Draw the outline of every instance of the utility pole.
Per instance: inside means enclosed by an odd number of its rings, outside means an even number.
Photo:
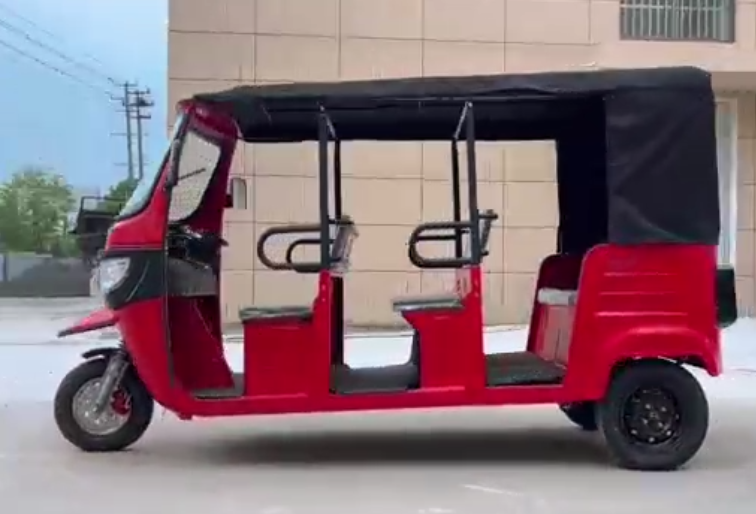
[[[151,115],[145,111],[154,106],[154,102],[150,98],[150,89],[138,90],[133,91],[134,99],[132,106],[134,110],[133,115],[136,122],[137,138],[138,180],[142,179],[144,175],[144,158],[143,141],[145,135],[143,129],[143,120],[147,120],[151,119]]]
[[[126,120],[127,155],[128,177],[131,181],[134,177],[133,148],[132,138],[133,139],[131,122],[132,118],[132,110],[131,112],[132,104],[131,100],[132,88],[131,90],[132,84],[127,81],[124,85],[124,96],[123,103],[125,112]]]
[[[122,111],[125,115],[126,128],[125,133],[112,134],[114,135],[125,136],[126,140],[127,158],[127,175],[129,179],[134,179],[133,135],[132,127],[133,109],[134,105],[132,100],[135,84],[126,81],[123,85],[123,97],[120,99],[124,110]]]

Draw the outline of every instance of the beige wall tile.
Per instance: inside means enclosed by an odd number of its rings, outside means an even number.
[[[301,143],[297,144],[259,144],[251,145],[255,151],[250,164],[250,155],[247,156],[247,168],[252,169],[255,176],[285,176],[316,177],[318,172],[318,150],[317,143]]]
[[[616,42],[620,40],[620,2],[616,0],[591,0],[590,7],[590,42],[594,44],[603,44]]]
[[[448,181],[424,181],[422,195],[423,217],[424,221],[449,221],[453,220],[452,184]],[[478,204],[479,210],[492,209],[499,214],[499,219],[495,221],[494,226],[499,226],[503,225],[504,184],[499,182],[479,182],[478,187]],[[467,195],[468,193],[467,182],[462,182],[462,219],[469,219]]]
[[[476,142],[475,152],[476,156],[476,166],[478,181],[504,181],[504,148],[507,143],[499,142],[483,142]],[[449,142],[427,142],[422,144],[423,150],[423,177],[427,179],[450,181],[452,172],[451,153],[451,146]],[[466,146],[463,142],[458,145],[459,151],[460,174],[462,178],[466,180],[468,171]]]
[[[254,274],[250,271],[224,271],[221,276],[221,293],[223,300],[223,307],[222,311],[223,319],[228,322],[234,322],[238,321],[238,312],[240,308],[251,306],[253,302]]]
[[[756,228],[756,211],[754,208],[754,201],[756,198],[756,186],[748,185],[741,185],[738,187],[737,208],[738,221],[737,225],[738,229],[747,229],[751,230]]]
[[[506,41],[511,42],[532,42],[558,44],[563,43],[569,44],[590,43],[590,2],[586,0],[508,0],[506,16]]]
[[[749,139],[738,139],[738,182],[741,184],[753,185],[756,181],[756,139],[747,138]]]
[[[169,32],[169,78],[178,79],[234,80],[252,80],[255,76],[255,37],[251,35],[213,33],[191,33]]]
[[[379,178],[399,177],[404,178],[420,178],[423,166],[423,157],[420,143],[411,142],[407,143],[355,141],[342,146],[342,172],[344,177]]]
[[[534,228],[555,227],[558,223],[558,204],[556,183],[519,182],[521,183],[507,183],[504,187],[504,225],[508,227],[529,227]]]
[[[334,38],[294,36],[259,35],[257,39],[257,79],[272,81],[330,81],[338,79],[338,41]]]
[[[419,224],[421,219],[421,180],[403,179],[375,179],[345,178],[343,182],[344,208],[345,213],[351,215],[357,225],[399,225],[410,226]]]
[[[483,295],[484,301],[483,307],[484,311],[484,325],[500,325],[508,323],[505,316],[504,295],[504,274],[500,273],[484,273]]]
[[[299,274],[291,272],[266,270],[256,270],[254,284],[254,306],[311,305],[317,294],[317,274]]]
[[[504,294],[504,322],[508,324],[528,324],[530,320],[530,316],[532,309],[532,304],[535,293],[536,274],[506,273],[504,277],[503,296]]]
[[[352,272],[375,271],[415,271],[407,256],[407,242],[412,228],[404,226],[372,225],[370,226],[358,226],[359,236],[354,243],[352,251]]]
[[[596,48],[590,45],[580,45],[576,44],[564,45],[533,43],[507,43],[505,53],[505,59],[506,73],[522,73],[552,71],[572,71],[585,69],[586,66],[596,61],[595,56]]]
[[[256,238],[255,225],[251,222],[227,222],[224,228],[224,237],[229,243],[228,247],[223,248],[222,253],[222,266],[224,270],[252,270],[256,259],[255,254]]]
[[[736,279],[736,291],[739,316],[745,316],[752,317],[756,314],[756,310],[754,307],[756,304],[756,295],[754,291],[754,277],[742,277]]]
[[[736,39],[735,46],[748,51],[754,51],[756,48],[756,4],[749,0],[738,0],[736,10],[736,25],[735,29]]]
[[[421,76],[423,68],[422,42],[418,40],[407,40],[360,38],[347,38],[341,41],[341,80],[362,80]]]
[[[169,30],[244,33],[253,33],[255,28],[255,0],[169,0]]]
[[[452,42],[424,41],[424,67],[423,72],[425,76],[446,76],[492,74],[502,73],[504,69],[504,43],[496,43]]]
[[[415,296],[420,294],[420,286],[421,274],[417,272],[353,272],[345,279],[345,316],[348,324],[371,325],[404,325],[403,320],[399,314],[392,312],[392,299],[404,296]],[[371,294],[364,294],[367,290]]]
[[[291,34],[317,36],[326,36],[337,37],[339,27],[339,0],[257,0],[257,32],[265,34]]]
[[[341,35],[348,37],[363,37],[409,39],[422,39],[422,0],[341,0]]]
[[[752,139],[756,138],[756,95],[752,94],[744,94],[739,96],[737,100],[738,106],[738,111],[737,115],[738,119],[738,138],[748,138]]]
[[[255,220],[260,223],[315,223],[318,219],[318,210],[317,179],[313,178],[289,177],[269,177],[259,176],[254,178],[254,212]]]
[[[505,176],[506,182],[555,182],[557,174],[556,149],[554,141],[534,141],[531,142],[507,143],[503,152]]]
[[[554,253],[556,249],[556,228],[504,228],[504,271],[512,273],[537,273],[541,263],[546,257]]]
[[[505,0],[425,0],[424,7],[424,37],[430,40],[504,42],[505,10]]]
[[[751,230],[738,230],[737,233],[735,266],[736,264],[736,274],[739,276],[753,276],[756,269],[756,254],[754,246],[754,232]]]

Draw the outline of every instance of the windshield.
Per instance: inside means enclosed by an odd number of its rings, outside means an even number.
[[[165,166],[170,152],[171,145],[179,132],[180,128],[184,121],[185,116],[182,111],[178,116],[175,123],[173,131],[168,142],[168,148],[162,161],[159,166],[155,166],[141,178],[128,201],[123,206],[117,218],[122,219],[135,215],[145,207],[152,193],[153,188]]]
[[[200,205],[220,159],[221,149],[218,144],[196,132],[189,130],[186,134],[179,156],[177,184],[173,187],[168,221],[172,222],[181,221],[191,216]]]

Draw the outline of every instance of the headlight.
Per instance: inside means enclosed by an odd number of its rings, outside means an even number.
[[[130,258],[114,258],[102,260],[99,265],[99,288],[102,293],[106,294],[121,284],[127,274],[130,262]]]

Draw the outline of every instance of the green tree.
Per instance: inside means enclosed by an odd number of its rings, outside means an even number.
[[[72,209],[74,201],[72,189],[63,177],[48,170],[32,167],[28,167],[17,172],[8,180],[0,186],[0,240],[6,250],[48,253],[52,252],[59,253],[65,248],[70,248],[68,230],[68,216]]]
[[[98,209],[109,212],[116,213],[120,211],[121,207],[131,196],[138,183],[137,179],[131,178],[127,178],[117,183],[110,188],[103,201],[99,204]]]

